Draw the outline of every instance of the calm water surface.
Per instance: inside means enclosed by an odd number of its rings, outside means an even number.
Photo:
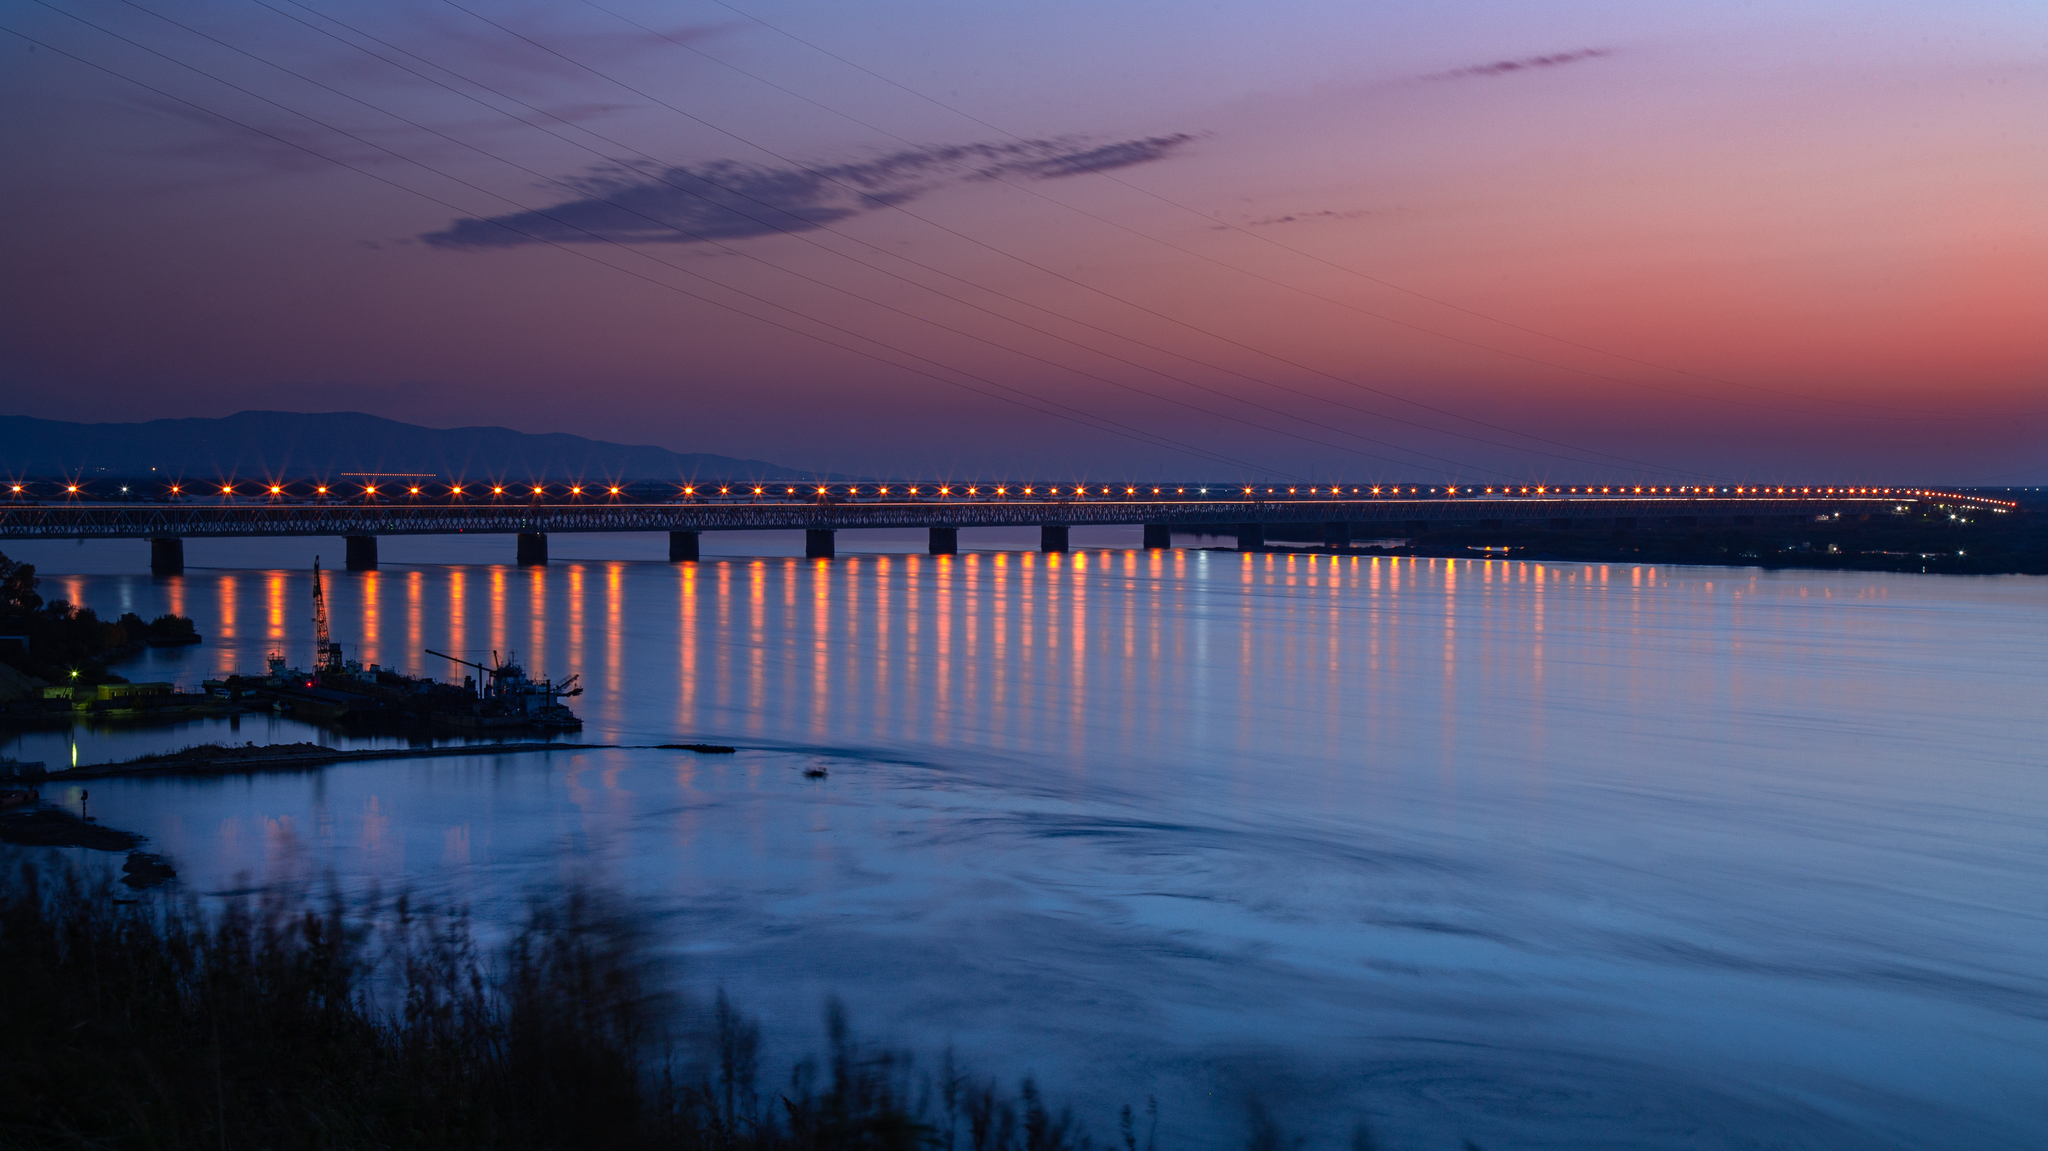
[[[353,887],[410,885],[507,917],[533,888],[588,878],[630,892],[692,986],[723,985],[797,1045],[811,1041],[824,995],[841,994],[862,1031],[930,1051],[951,1041],[986,1071],[1036,1074],[1108,1135],[1115,1106],[1158,1094],[1174,1146],[1237,1142],[1247,1096],[1268,1100],[1296,1133],[1332,1144],[1368,1115],[1386,1147],[2035,1148],[2048,1139],[2048,785],[2043,784],[2047,580],[1134,551],[714,558],[690,566],[628,559],[625,541],[559,541],[548,569],[491,566],[508,542],[413,543],[419,563],[328,578],[336,635],[361,659],[443,676],[425,648],[475,655],[515,649],[532,670],[582,676],[586,742],[722,741],[742,748],[733,758],[630,749],[379,762],[290,775],[94,783],[94,814],[150,836],[200,892],[311,870]],[[153,581],[124,550],[10,547],[51,574],[44,591],[113,611],[194,615],[210,642],[121,669],[184,683],[312,646],[303,543],[213,553],[240,564]],[[24,735],[7,750],[57,765],[212,739],[339,741],[285,718]]]

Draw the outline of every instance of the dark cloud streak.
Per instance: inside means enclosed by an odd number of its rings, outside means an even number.
[[[1552,68],[1613,55],[1615,50],[1607,48],[1587,48],[1549,55],[1497,61],[1425,76],[1424,80],[1440,80],[1508,75],[1525,71]]]
[[[620,165],[571,180],[588,194],[541,209],[489,218],[454,221],[449,228],[419,237],[431,246],[454,249],[498,248],[545,242],[696,243],[816,229],[853,216],[915,199],[946,184],[1009,177],[1053,179],[1159,161],[1195,138],[1187,133],[1096,144],[1071,139],[933,146],[901,150],[866,161],[805,167],[748,165],[730,161],[664,167]]]

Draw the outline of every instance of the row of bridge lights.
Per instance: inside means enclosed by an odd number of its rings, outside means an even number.
[[[1927,496],[1941,494],[1922,490],[1860,487],[1824,488],[1678,486],[1674,487],[1512,487],[1467,487],[1428,488],[1430,494],[1469,495],[1621,494],[1880,495]],[[945,497],[956,493],[953,485],[901,485],[903,494],[918,495],[929,491]],[[1401,486],[1350,488],[1349,494],[1403,494]],[[1335,484],[1326,489],[1310,486],[1307,494],[1342,495],[1345,489]],[[221,484],[218,493],[226,497],[241,494],[235,484]],[[766,485],[742,487],[742,494],[767,495]],[[480,489],[487,486],[491,495],[505,495],[506,485],[476,485]],[[1089,494],[1087,485],[1073,485],[1070,495],[1083,498]],[[621,485],[604,485],[603,490],[614,498],[624,492]],[[469,495],[465,484],[449,486],[451,496]],[[404,485],[405,492],[415,497],[424,493],[420,485]],[[380,495],[380,486],[363,485],[362,495]],[[284,485],[268,485],[268,495],[283,496]],[[569,494],[577,496],[585,494],[585,485],[569,485]],[[994,495],[1010,495],[1010,485],[993,486]],[[977,485],[965,487],[965,495],[980,495],[984,487]],[[1019,487],[1019,495],[1036,495],[1036,485]],[[681,489],[686,496],[698,495],[697,485],[686,485]],[[1140,494],[1140,487],[1129,484],[1122,489],[1125,495]],[[531,496],[545,495],[545,485],[530,486]],[[1062,489],[1056,485],[1044,488],[1047,496],[1059,496]],[[876,485],[876,495],[891,495],[889,485]],[[821,497],[831,494],[828,486],[817,486],[814,492]],[[1257,486],[1244,486],[1241,494],[1258,495]],[[717,487],[719,495],[733,494],[730,484]],[[316,495],[329,495],[328,485],[316,485]],[[67,494],[80,494],[80,485],[66,485]],[[846,495],[858,496],[859,485],[848,485]],[[171,495],[183,494],[183,485],[170,485]],[[1115,488],[1103,485],[1100,495],[1115,495]],[[15,483],[11,492],[23,494],[26,485]],[[797,486],[787,486],[784,494],[797,495]],[[1278,488],[1266,487],[1263,494],[1279,494]],[[1164,494],[1163,487],[1151,487],[1150,494]],[[1285,494],[1301,494],[1298,487],[1288,487]],[[1174,494],[1187,494],[1187,487],[1175,487]],[[1408,487],[1407,494],[1420,494],[1421,488]],[[1196,494],[1209,495],[1210,488],[1201,487]]]

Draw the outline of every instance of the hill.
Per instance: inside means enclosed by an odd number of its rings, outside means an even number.
[[[246,411],[222,418],[164,419],[138,423],[79,423],[0,415],[0,474],[24,477],[102,477],[177,476],[310,477],[357,473],[424,473],[446,478],[623,478],[630,479],[807,478],[815,474],[767,462],[702,453],[680,453],[653,446],[610,443],[562,433],[528,434],[501,427],[426,428],[357,412],[305,413]]]

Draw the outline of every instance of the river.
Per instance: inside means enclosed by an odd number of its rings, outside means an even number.
[[[918,539],[842,534],[839,560],[805,562],[788,536],[705,537],[732,554],[662,563],[659,540],[558,536],[547,568],[508,567],[509,540],[385,540],[383,571],[327,575],[335,635],[353,657],[438,676],[458,670],[423,653],[515,651],[531,671],[581,676],[585,743],[731,743],[733,757],[630,748],[371,762],[282,775],[93,782],[92,814],[150,837],[201,894],[315,872],[353,889],[409,887],[504,920],[529,892],[592,881],[626,893],[690,987],[724,986],[792,1047],[814,1040],[824,997],[841,995],[861,1032],[1009,1076],[1030,1072],[1106,1137],[1120,1103],[1161,1099],[1163,1147],[1239,1145],[1252,1097],[1314,1145],[1338,1145],[1364,1116],[1384,1147],[2035,1148],[2048,1141],[2047,579],[1134,550],[1121,535],[1078,533],[1073,554],[1035,555],[1008,537],[963,535],[960,557],[914,555]],[[339,541],[192,542],[186,576],[151,579],[144,544],[9,545],[45,575],[44,593],[118,612],[190,614],[208,642],[121,666],[128,677],[182,682],[311,650],[308,560]],[[15,733],[4,750],[58,766],[213,740],[362,744],[277,716],[164,727]]]

